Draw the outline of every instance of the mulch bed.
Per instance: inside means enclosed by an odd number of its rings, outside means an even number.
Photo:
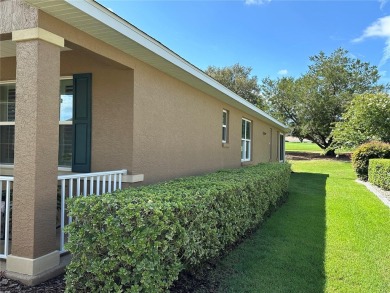
[[[25,292],[65,292],[65,286],[64,275],[60,275],[60,276],[32,287],[26,286],[19,282],[2,277],[0,279],[0,293],[4,293]]]
[[[338,155],[335,157],[330,156],[326,156],[320,153],[304,152],[286,152],[286,159],[289,160],[333,160],[346,161],[350,161],[351,159],[351,153],[346,153]]]

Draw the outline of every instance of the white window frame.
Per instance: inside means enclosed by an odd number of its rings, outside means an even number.
[[[71,171],[72,169],[72,167],[66,166],[58,166],[58,169],[62,171]],[[64,125],[73,125],[73,120],[71,121],[63,121],[59,120],[59,126]],[[73,76],[62,76],[61,78],[60,76],[60,81],[63,80],[73,80]]]
[[[285,162],[285,137],[284,133],[279,133],[279,139],[278,150],[279,162]],[[283,148],[280,147],[283,145]]]
[[[225,138],[224,140],[224,136],[222,133],[222,143],[224,144],[228,143],[228,133],[229,117],[229,111],[224,109],[223,108],[222,114],[223,112],[222,119],[222,132],[225,133]],[[225,113],[226,115],[226,124],[224,124],[223,118]]]
[[[14,126],[15,128],[15,121],[2,121],[4,122],[0,122],[0,126]],[[4,81],[0,81],[0,85],[16,84],[16,80],[6,80]],[[71,171],[72,168],[71,167],[63,166],[58,166],[58,170],[61,171]],[[11,168],[11,170],[14,166],[14,164],[10,164],[0,163],[0,168]],[[72,125],[73,123],[73,121],[59,121],[59,126],[62,125]],[[73,79],[73,77],[71,76],[63,76],[59,78],[61,79],[59,80],[64,80]]]
[[[0,121],[0,126],[14,126],[15,128],[15,121],[2,121],[1,123]],[[16,88],[16,80],[7,80],[5,81],[0,81],[0,85],[7,85],[14,84]],[[1,163],[0,162],[0,167],[3,168],[3,167],[8,168],[13,168],[13,164]]]
[[[9,80],[7,81],[0,81],[0,85],[4,85],[15,84],[16,86],[16,80]],[[0,122],[0,126],[2,126],[15,125],[15,121],[3,121],[5,122]]]
[[[63,121],[59,120],[59,125],[73,125],[73,120],[71,121]],[[70,80],[74,78],[71,76],[63,76],[65,77],[60,77],[60,81],[63,80]]]
[[[252,121],[245,118],[242,118],[241,126],[242,128],[242,124],[243,120],[245,123],[245,127],[244,136],[246,137],[241,137],[241,162],[246,162],[251,161],[251,147],[252,127]],[[249,133],[250,131],[250,138],[248,139],[246,135],[246,130],[247,126],[248,122],[250,126]],[[248,149],[246,149],[246,147],[248,144]]]

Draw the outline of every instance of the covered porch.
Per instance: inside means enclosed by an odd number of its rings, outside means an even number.
[[[19,279],[28,284],[35,284],[51,276],[48,272],[58,270],[61,258],[65,253],[66,236],[63,232],[64,226],[71,221],[66,212],[65,202],[67,198],[111,192],[133,183],[143,181],[143,176],[132,169],[133,95],[134,80],[132,68],[120,61],[117,55],[103,56],[105,45],[87,37],[83,38],[83,33],[62,23],[19,0],[0,1],[0,69],[0,210],[0,269],[13,278]],[[47,31],[48,26],[57,33]]]
[[[73,220],[66,214],[66,200],[70,198],[81,196],[98,195],[109,193],[122,189],[124,176],[127,176],[127,170],[116,170],[114,171],[100,172],[65,175],[58,175],[56,214],[56,248],[62,254],[67,252],[64,246],[67,240],[66,234],[64,232],[64,227]],[[12,254],[12,217],[14,176],[0,176],[0,192],[1,196],[0,207],[0,259],[6,260],[8,255]]]

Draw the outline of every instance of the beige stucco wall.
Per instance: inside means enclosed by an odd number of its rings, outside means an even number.
[[[134,133],[133,172],[146,174],[144,183],[155,182],[177,177],[204,173],[224,168],[241,167],[241,122],[243,117],[252,121],[252,164],[270,161],[270,130],[271,126],[191,87],[145,64],[138,62],[134,74]],[[229,147],[222,147],[222,109],[229,110]],[[273,160],[276,160],[276,136],[277,130],[273,127],[273,135],[274,145]]]
[[[0,34],[5,34],[13,32],[11,31],[36,27],[38,23],[38,10],[25,3],[21,0],[4,0],[0,2]]]

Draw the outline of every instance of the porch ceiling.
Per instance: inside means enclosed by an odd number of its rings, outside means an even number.
[[[107,9],[94,1],[90,0],[25,0],[25,1],[47,13],[75,27],[104,42],[109,44],[130,55],[182,81],[247,113],[271,124],[284,131],[289,131],[286,126],[240,97],[205,74],[203,71],[191,64],[157,41]]]

